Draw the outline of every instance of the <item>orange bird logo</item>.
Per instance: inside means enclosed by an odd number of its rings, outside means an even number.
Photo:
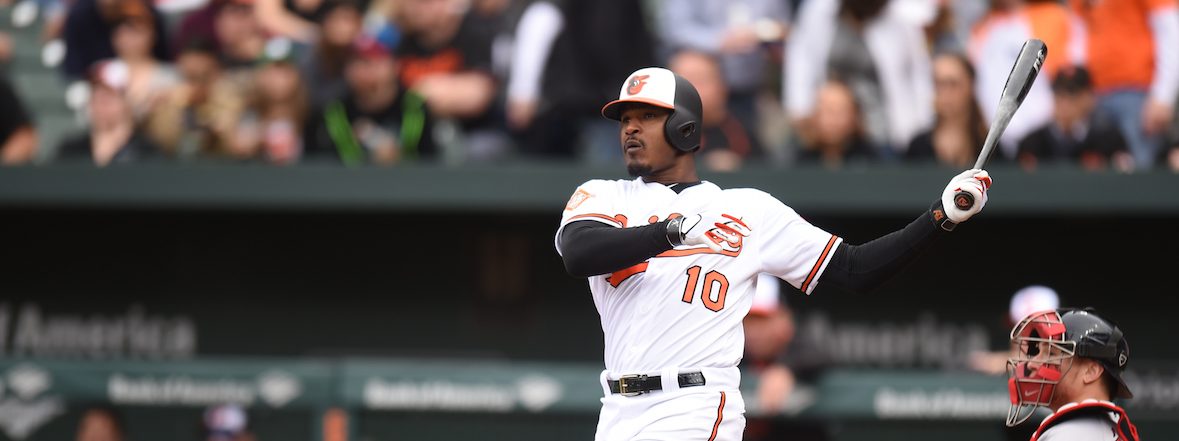
[[[650,77],[648,75],[636,75],[631,78],[628,83],[627,92],[629,95],[633,95],[637,94],[641,91],[645,84],[647,84],[645,80]]]

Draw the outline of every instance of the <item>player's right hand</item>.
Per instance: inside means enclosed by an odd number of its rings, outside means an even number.
[[[736,240],[738,236],[747,237],[751,234],[751,230],[739,219],[727,214],[717,216],[706,214],[696,214],[673,220],[674,226],[669,223],[669,240],[673,246],[685,245],[690,246],[704,245],[716,252],[722,252],[721,242],[728,240]],[[678,238],[672,236],[677,236],[674,232],[678,232]]]

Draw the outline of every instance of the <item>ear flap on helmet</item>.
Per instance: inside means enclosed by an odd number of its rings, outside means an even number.
[[[703,111],[699,94],[691,83],[678,75],[675,75],[675,108],[665,124],[665,135],[671,145],[678,150],[684,152],[691,152],[699,149],[702,141],[701,121]]]

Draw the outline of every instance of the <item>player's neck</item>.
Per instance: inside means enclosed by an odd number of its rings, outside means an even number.
[[[692,183],[700,181],[695,166],[693,158],[689,154],[685,154],[670,167],[642,176],[643,182],[656,183],[667,185],[682,183]]]

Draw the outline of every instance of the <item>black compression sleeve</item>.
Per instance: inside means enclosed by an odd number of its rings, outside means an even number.
[[[933,213],[941,209],[941,202],[935,202],[934,206],[903,228],[861,245],[851,245],[844,242],[836,250],[822,277],[822,281],[854,292],[864,293],[874,290],[913,261],[939,237],[947,233],[935,221]]]
[[[639,227],[617,228],[594,221],[577,221],[566,225],[562,231],[559,240],[563,260],[568,273],[575,276],[586,277],[608,273],[629,267],[642,262],[672,247],[667,238],[667,221]]]

